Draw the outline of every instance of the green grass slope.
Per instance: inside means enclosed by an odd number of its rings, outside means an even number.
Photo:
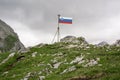
[[[110,46],[99,47],[92,45],[83,46],[75,44],[69,43],[54,43],[56,44],[49,45],[45,45],[41,47],[36,47],[30,48],[30,50],[26,53],[8,53],[0,54],[0,80],[120,80],[120,47]]]

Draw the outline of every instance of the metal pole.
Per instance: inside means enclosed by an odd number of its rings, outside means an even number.
[[[61,41],[60,40],[60,33],[59,22],[60,14],[58,14],[58,28],[57,29],[58,33],[57,42]]]
[[[57,35],[58,31],[57,30],[52,41],[53,44],[55,39],[55,38]]]

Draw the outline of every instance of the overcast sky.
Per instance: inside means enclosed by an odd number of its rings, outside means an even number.
[[[52,40],[56,31],[57,25],[57,15],[60,14],[65,17],[69,17],[73,18],[73,24],[71,25],[62,24],[60,25],[61,33],[61,38],[66,37],[64,36],[70,35],[77,36],[77,37],[81,36],[85,37],[88,42],[93,43],[97,43],[102,41],[106,41],[110,43],[112,43],[116,41],[114,40],[120,39],[120,0],[0,0],[0,19],[1,19],[11,26],[17,34],[18,34],[21,41],[25,46],[33,46],[40,43],[51,43]]]

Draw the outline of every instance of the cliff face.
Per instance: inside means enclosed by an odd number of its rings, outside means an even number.
[[[24,46],[20,41],[18,37],[18,36],[11,27],[1,20],[0,21],[0,50],[1,52],[5,52],[10,51],[11,52],[16,51],[20,51],[25,50],[25,47]]]

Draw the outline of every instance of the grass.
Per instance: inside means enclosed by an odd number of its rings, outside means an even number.
[[[73,78],[78,78],[82,79],[85,78],[89,80],[91,79],[94,80],[119,80],[120,78],[120,47],[111,46],[109,49],[108,46],[104,47],[96,47],[92,45],[89,45],[90,48],[87,49],[83,48],[65,48],[63,47],[69,45],[69,43],[63,44],[65,43],[54,43],[56,44],[48,45],[44,45],[43,47],[39,48],[40,47],[35,47],[31,48],[29,52],[21,54],[20,53],[16,53],[16,55],[11,58],[5,63],[1,65],[0,66],[0,80],[20,80],[24,78],[30,71],[31,75],[29,78],[29,80],[39,80],[39,76],[45,76],[45,80],[69,80]],[[69,63],[77,57],[77,56],[81,56],[79,55],[83,55],[85,56],[84,59],[87,60],[87,59],[89,60],[97,58],[100,58],[100,60],[96,66],[94,66],[86,67],[81,66],[85,64],[88,62],[81,64],[71,64]],[[76,68],[76,70],[62,74],[61,73],[66,69],[70,68],[71,66],[75,66]],[[62,62],[58,68],[56,69],[55,70],[52,66],[56,63],[53,62],[51,62],[55,60],[58,62]],[[0,54],[0,62],[4,60],[9,54],[10,53],[6,53],[4,54]],[[17,58],[20,56],[25,56],[24,58],[18,61],[17,62]],[[33,52],[37,52],[36,57],[32,57]],[[11,64],[15,64],[11,68],[7,69]],[[63,54],[61,55],[57,55],[61,53]],[[101,66],[97,65],[101,63]],[[5,75],[5,72],[9,72],[7,73]],[[49,65],[47,64],[51,64],[51,66]],[[88,54],[89,53],[91,54]]]
[[[5,38],[4,43],[4,47],[0,48],[1,51],[4,52],[9,52],[12,47],[13,49],[13,45],[14,46],[16,41],[18,40],[17,37],[10,35],[9,35]]]

